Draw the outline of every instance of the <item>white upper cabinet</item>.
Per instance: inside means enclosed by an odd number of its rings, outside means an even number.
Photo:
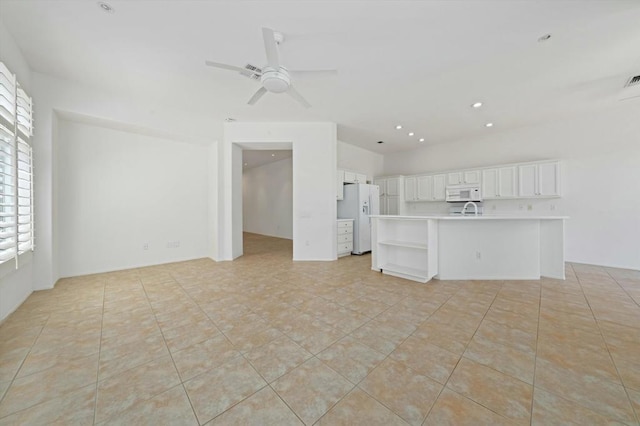
[[[386,179],[386,195],[394,196],[398,196],[400,193],[400,187],[399,189],[400,182],[399,178],[395,177],[396,178],[390,178]]]
[[[469,170],[463,172],[463,183],[468,184],[479,184],[481,180],[481,174],[480,170]]]
[[[358,175],[354,172],[346,171],[344,171],[344,183],[356,183],[356,175]]]
[[[355,179],[356,183],[365,184],[367,183],[367,177],[365,174],[361,174],[357,173]]]
[[[447,174],[447,185],[457,185],[463,183],[463,177],[462,172],[452,172]]]
[[[519,184],[518,197],[523,198],[552,197],[560,197],[560,163],[557,161],[544,163],[518,165],[518,176]]]
[[[445,201],[446,176],[445,174],[441,174],[437,175],[433,175],[433,197],[432,197],[434,201]]]
[[[416,177],[407,177],[404,179],[405,201],[409,202],[413,201],[417,201],[416,188]]]
[[[336,187],[336,199],[339,200],[343,200],[344,196],[344,171],[342,170],[337,170]]]
[[[486,169],[482,171],[482,190],[481,194],[483,199],[493,199],[499,197],[498,184],[498,169]]]
[[[378,185],[379,187],[379,195],[382,196],[386,195],[386,180],[384,179],[375,179],[373,182],[374,185]]]
[[[508,167],[503,167],[498,169],[498,182],[499,196],[502,198],[514,198],[518,196],[517,179],[517,170],[515,166],[510,166]]]
[[[433,201],[433,176],[418,176],[417,179],[417,199],[420,201]]]
[[[438,175],[430,175],[406,177],[404,180],[405,182],[405,201],[445,201],[445,190],[447,178],[447,174],[440,174]]]
[[[562,195],[560,185],[561,180],[560,171],[560,162],[552,162],[550,163],[540,163],[538,169],[538,195],[544,197],[554,197]]]
[[[447,174],[447,185],[470,184],[476,184],[480,183],[481,175],[480,170],[469,170],[465,171],[461,171],[451,172]]]
[[[516,180],[517,175],[515,165],[506,167],[487,169],[482,170],[482,195],[483,199],[514,198],[518,195],[517,189]]]

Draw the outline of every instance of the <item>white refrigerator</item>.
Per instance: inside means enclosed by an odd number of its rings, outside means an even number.
[[[348,184],[344,186],[344,199],[337,202],[337,208],[338,218],[343,219],[354,219],[353,230],[353,254],[362,254],[371,251],[371,220],[369,215],[379,215],[379,188],[377,185],[363,184]]]

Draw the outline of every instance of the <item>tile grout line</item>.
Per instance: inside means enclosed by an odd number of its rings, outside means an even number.
[[[9,384],[0,400],[0,406],[9,393],[13,384],[18,378],[18,374],[22,368],[26,360],[30,354],[37,341],[40,337],[45,328],[46,324],[48,323],[51,316],[50,311],[47,315],[47,319],[36,337],[30,346],[25,356],[20,363],[20,364],[13,376],[9,381]],[[5,418],[19,412],[36,406],[42,403],[46,402],[46,400],[40,402],[7,414],[8,415],[0,417],[1,418]],[[42,370],[39,371],[44,371],[49,368]],[[37,372],[31,373],[36,374]],[[23,376],[28,377],[29,375]]]
[[[364,389],[360,387],[360,384],[371,374],[385,361],[390,357],[392,353],[415,333],[417,329],[444,306],[454,295],[458,293],[461,289],[458,289],[447,297],[445,301],[442,302],[438,308],[426,317],[419,325],[390,352],[386,355],[384,359],[362,379],[358,383],[355,387],[367,394],[370,397],[386,408],[402,420],[408,423],[403,417],[373,395],[372,395]],[[444,384],[443,387],[438,394],[434,401],[434,403],[425,417],[422,422],[423,424],[428,416],[431,409],[437,400],[444,387]],[[439,384],[442,384],[430,377],[419,373],[410,367],[405,365],[410,370],[429,378]],[[403,301],[411,296],[405,296],[403,299],[396,303],[396,305]],[[364,343],[361,343],[373,350],[377,349],[372,348]],[[440,349],[447,350],[442,348]]]
[[[540,320],[542,304],[542,283],[539,288],[538,307],[538,315],[536,333],[536,344],[534,354],[534,361],[532,383],[532,394],[531,399],[530,418],[529,422],[530,426],[534,425],[533,424],[533,416],[535,400],[535,393],[536,389],[535,385],[536,377],[536,373],[538,354],[538,347],[540,332]]]
[[[205,424],[210,422],[249,398],[267,386],[269,386],[269,382],[267,382],[240,350],[237,350],[234,345],[221,328],[217,326],[216,322],[212,319],[209,316],[185,289],[179,281],[175,279],[174,275],[170,273],[170,274],[174,280],[191,301],[195,303],[198,308],[213,324],[223,336],[234,348],[243,359],[249,364],[256,374],[264,380],[265,384],[254,392],[226,408],[220,413],[212,418],[207,420]],[[196,414],[195,409],[184,384],[182,377],[179,373],[174,360],[174,367],[175,367],[186,395],[189,401],[195,417],[199,424],[202,424]],[[218,368],[232,360],[229,360],[218,366],[189,378],[187,381],[191,380],[196,377],[207,373]],[[169,351],[173,362],[173,356],[170,350]],[[272,340],[264,344],[265,345],[271,342]],[[235,355],[233,359],[238,358]],[[254,312],[250,309],[251,312]]]
[[[426,416],[423,420],[422,425],[424,425],[439,398],[447,387],[448,383],[453,375],[464,355],[471,341],[472,341],[489,311],[493,305],[498,295],[504,286],[504,281],[501,281],[500,289],[495,294],[490,305],[488,307],[470,339],[469,339],[456,364],[452,370],[434,402],[430,408]],[[511,420],[510,418],[504,416],[490,408],[485,406],[479,402],[474,400],[451,389],[449,390],[483,407],[501,417]],[[462,290],[460,288],[455,294]],[[485,367],[492,368],[487,366]]]
[[[104,314],[105,310],[106,290],[106,282],[103,282],[102,312],[101,319],[100,334],[100,338],[98,352],[98,360],[96,370],[95,396],[94,399],[94,409],[93,424],[96,425],[97,416],[98,388],[99,384],[99,380],[100,362],[102,354],[102,338],[104,330]]]
[[[566,262],[571,266],[583,296],[585,300],[598,329],[600,336],[605,344],[610,359],[620,380],[620,384],[607,379],[602,379],[608,382],[622,387],[624,389],[627,396],[627,400],[631,403],[632,412],[635,414],[631,400],[617,368],[614,362],[603,334],[600,328],[599,323],[592,308],[588,298],[584,292],[580,279],[574,269],[572,263]],[[547,392],[564,400],[584,408],[591,412],[610,420],[619,421],[612,418],[608,415],[599,411],[597,411],[593,408],[582,403],[572,399],[568,399],[563,395],[558,395],[553,391],[547,389],[543,389]]]
[[[156,312],[152,305],[146,288],[144,284],[144,281],[141,276],[140,283],[145,294],[145,297],[153,315],[159,330],[168,353],[172,361],[175,370],[178,377],[180,381],[180,385],[188,400],[193,413],[194,417],[199,425],[201,424],[200,420],[197,415],[194,407],[190,397],[184,385],[184,382],[175,363],[172,352],[167,343],[163,330],[158,321],[157,317]],[[172,279],[182,288],[180,284],[170,272],[169,274]],[[164,392],[164,391],[152,396],[149,400],[160,394]]]
[[[588,299],[585,293],[585,298],[594,318],[596,325],[607,350],[610,359],[615,369],[623,389],[626,395],[636,422],[640,423],[639,415],[634,407],[633,400],[632,400],[618,367],[612,354],[604,334],[601,329],[599,321],[594,312]],[[632,299],[628,294],[624,288],[622,288],[615,278],[608,273],[605,268],[605,272],[616,282],[616,284],[624,290],[626,295]],[[582,284],[579,278],[576,273],[576,277],[582,290]],[[602,414],[600,414],[606,417],[611,418]]]
[[[324,365],[326,365],[314,354],[303,347],[284,331],[281,330],[276,327],[271,327],[276,329],[285,336],[290,339],[302,349],[311,354],[311,357],[310,357],[297,366],[270,382],[260,373],[242,351],[238,351],[238,352],[260,377],[265,381],[266,385],[234,404],[230,406],[222,412],[217,415],[212,419],[211,418],[208,422],[218,417],[249,398],[268,386],[287,407],[303,424],[305,423],[275,389],[273,388],[272,383],[283,377],[294,369],[299,367],[315,357],[320,362]],[[271,321],[259,313],[248,307],[249,311],[259,317],[270,325]],[[277,339],[277,338],[269,341],[246,352],[247,353],[252,350],[260,348],[268,344]],[[218,328],[231,345],[235,347],[233,344],[224,333],[223,330],[218,327]],[[327,412],[331,410],[342,398],[340,398],[337,402],[328,409]],[[207,313],[203,311],[203,312],[215,325],[215,321],[209,317]],[[284,303],[297,309],[297,307],[285,302]],[[314,315],[310,315],[319,320],[321,320]],[[345,337],[345,335],[336,341],[336,342]],[[332,328],[335,328],[329,324],[326,324]],[[333,341],[328,347],[335,343]],[[187,295],[191,298],[190,294]],[[305,313],[302,310],[301,313]],[[242,304],[246,306],[243,302]],[[326,414],[326,412],[322,415]]]

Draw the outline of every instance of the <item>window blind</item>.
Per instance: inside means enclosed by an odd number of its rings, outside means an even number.
[[[32,125],[33,119],[32,100],[19,85],[15,77],[1,61],[0,63],[0,264],[15,258],[17,268],[18,255],[34,248],[33,236],[33,161],[30,140],[33,130]]]

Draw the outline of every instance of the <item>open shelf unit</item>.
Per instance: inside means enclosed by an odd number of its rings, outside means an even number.
[[[427,250],[427,244],[425,243],[420,243],[407,241],[395,240],[387,240],[383,241],[380,241],[379,244],[384,245],[412,248],[422,250]]]
[[[372,269],[388,274],[424,283],[430,280],[437,272],[437,222],[432,219],[416,218],[380,217],[374,218],[372,230],[372,245],[374,249],[372,259]]]

